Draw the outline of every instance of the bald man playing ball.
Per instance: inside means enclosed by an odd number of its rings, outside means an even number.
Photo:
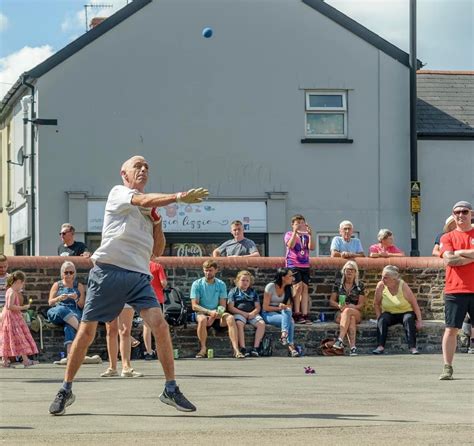
[[[149,166],[143,156],[134,156],[123,163],[120,173],[124,184],[112,188],[106,202],[101,245],[92,256],[94,266],[89,273],[87,294],[81,324],[70,351],[63,384],[48,411],[53,415],[63,415],[66,408],[76,400],[72,390],[72,382],[82,363],[87,351],[95,336],[98,322],[110,322],[118,316],[125,304],[131,305],[149,326],[158,342],[157,350],[166,380],[165,388],[159,398],[163,403],[173,406],[179,411],[192,412],[197,409],[181,392],[175,381],[173,350],[169,329],[150,283],[149,262],[151,255],[159,256],[163,253],[166,242],[157,208],[174,203],[198,203],[208,196],[208,191],[202,188],[171,194],[145,193],[144,190],[148,180]]]

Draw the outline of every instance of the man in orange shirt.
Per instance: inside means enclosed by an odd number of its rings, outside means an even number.
[[[442,343],[444,366],[443,372],[438,379],[442,380],[453,380],[453,369],[452,364],[457,343],[457,333],[460,328],[467,313],[472,317],[474,313],[474,229],[471,225],[472,211],[472,204],[466,201],[460,201],[453,206],[452,214],[455,220],[456,228],[452,231],[445,234],[441,237],[440,252],[446,266],[445,299],[445,320],[446,326]]]

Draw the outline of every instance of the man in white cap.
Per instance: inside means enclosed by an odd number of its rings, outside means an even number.
[[[457,343],[457,332],[462,326],[466,314],[474,315],[474,229],[471,225],[472,211],[472,204],[466,201],[459,201],[453,207],[452,212],[456,225],[455,229],[445,234],[441,238],[440,248],[441,252],[440,256],[444,259],[446,267],[445,298],[445,322],[446,326],[442,343],[444,366],[443,372],[438,379],[442,380],[453,380],[453,369],[452,364]]]

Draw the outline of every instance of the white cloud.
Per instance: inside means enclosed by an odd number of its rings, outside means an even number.
[[[22,73],[31,69],[49,57],[54,53],[53,48],[49,45],[45,45],[40,47],[24,47],[18,51],[0,59],[0,98],[3,98],[4,96]]]
[[[126,5],[131,0],[108,0],[105,2],[102,0],[90,0],[87,5],[101,5],[106,4],[112,7],[102,8],[99,6],[87,9],[87,21],[89,26],[91,19],[95,17],[108,17]],[[82,32],[86,31],[85,9],[84,8],[68,15],[62,23],[61,26],[61,30],[68,33],[81,31]]]
[[[9,23],[7,16],[3,15],[5,14],[0,13],[0,32],[1,32],[5,31],[8,27]]]

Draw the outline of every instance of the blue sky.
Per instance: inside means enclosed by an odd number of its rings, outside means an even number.
[[[112,8],[90,10],[90,17],[97,15],[109,15],[126,4],[128,0],[0,0],[0,98],[5,94],[21,73],[33,67],[60,49],[85,32],[84,4],[113,4]],[[474,70],[474,0],[418,0],[418,58],[428,65],[424,69],[441,70]],[[408,52],[409,8],[409,0],[327,0],[328,3],[404,50]],[[289,0],[267,0],[271,1],[291,1]]]

